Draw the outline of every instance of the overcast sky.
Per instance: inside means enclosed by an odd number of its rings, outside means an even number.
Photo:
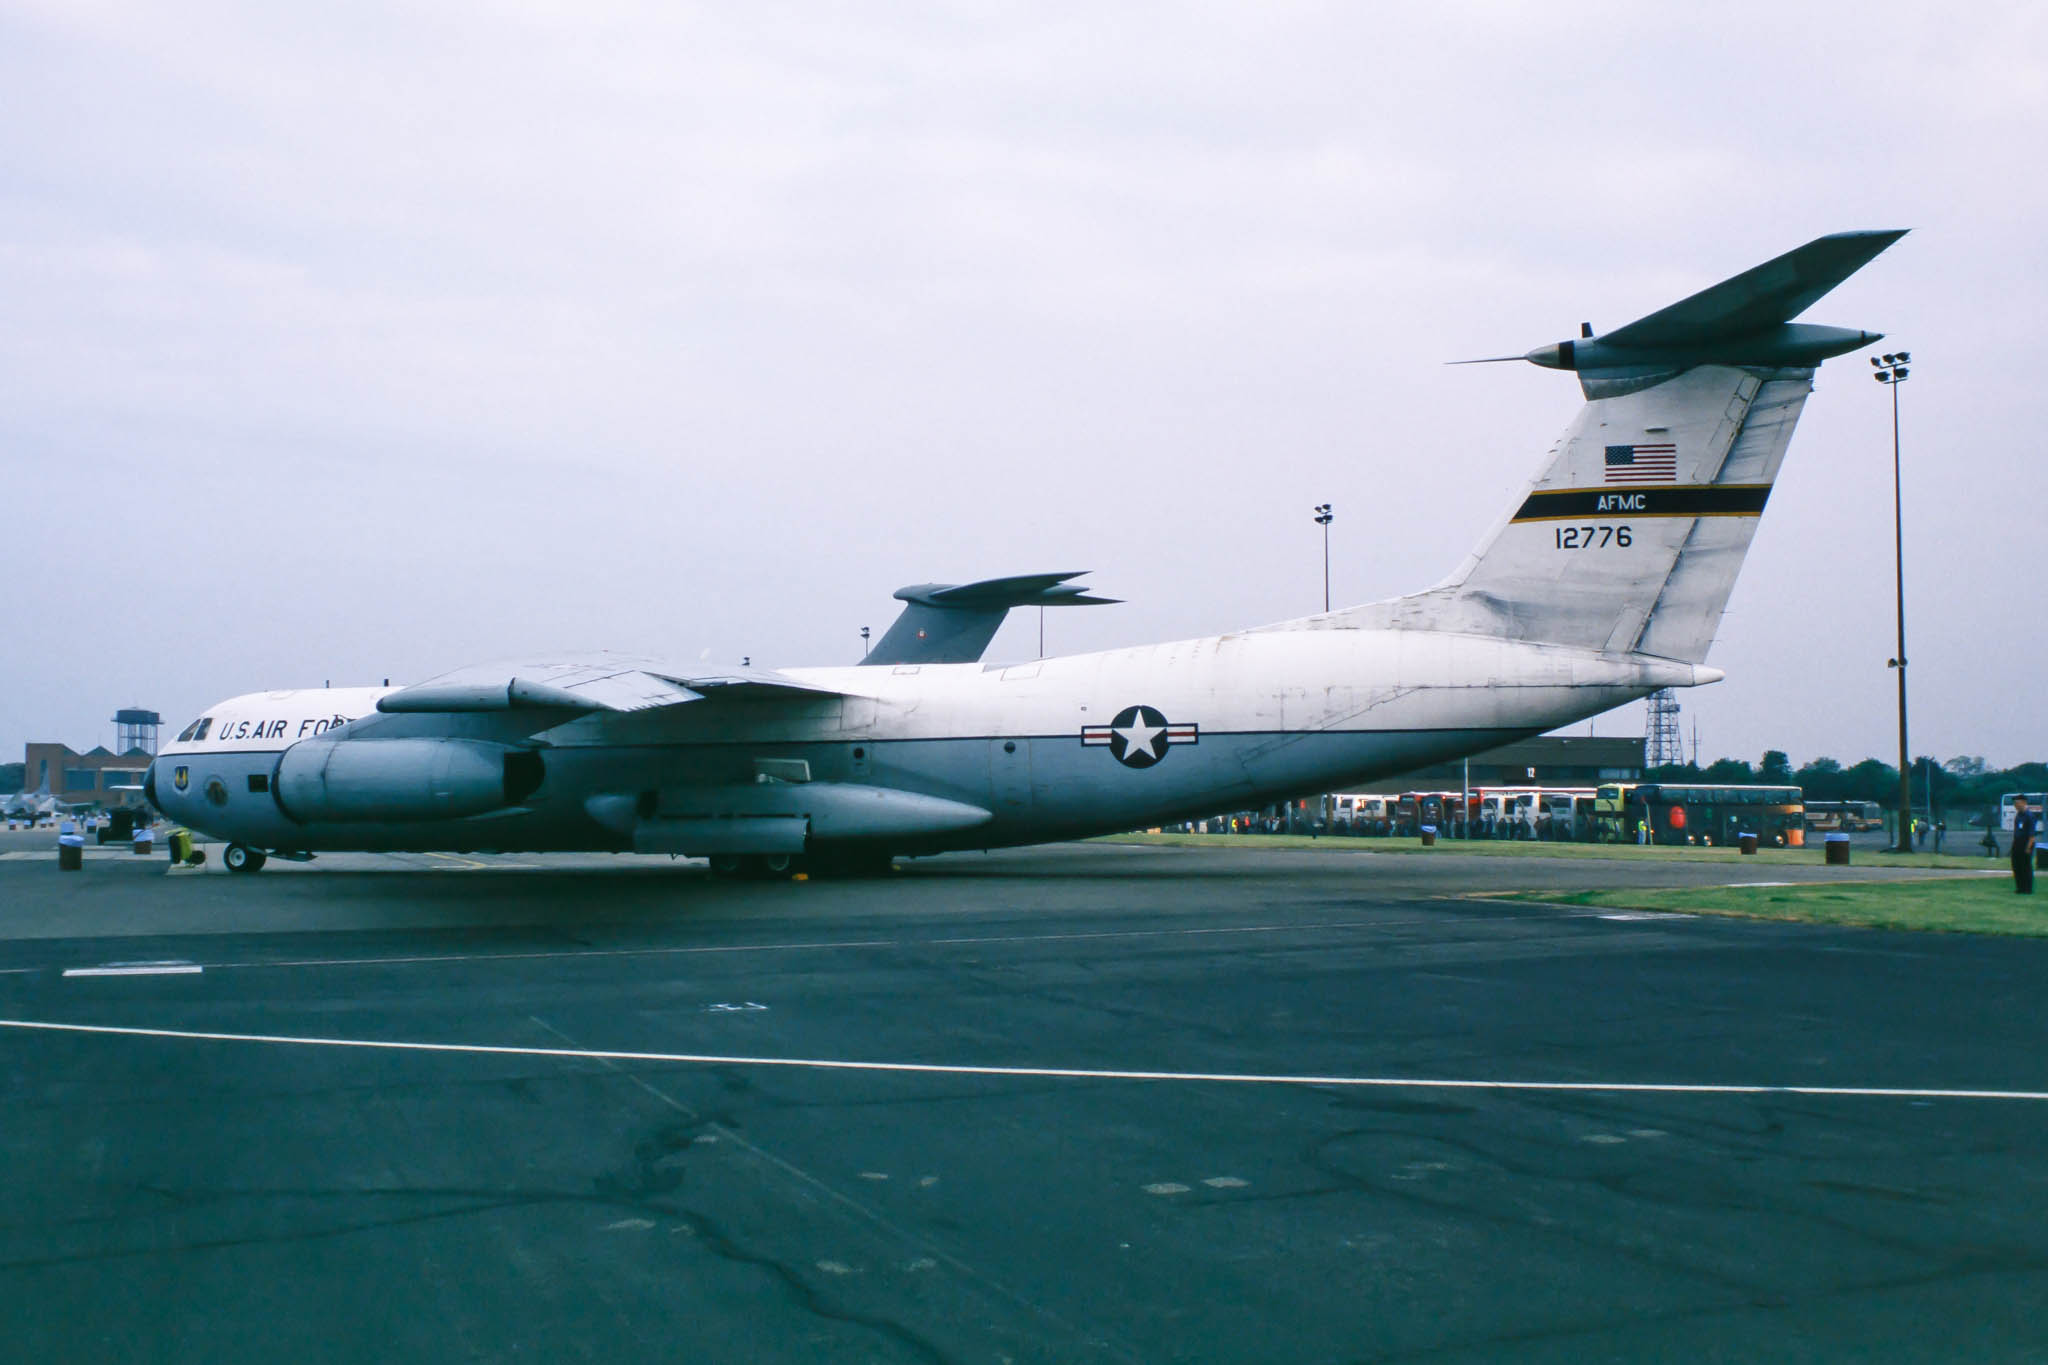
[[[109,743],[116,707],[158,708],[174,730],[218,697],[261,688],[415,679],[522,650],[593,647],[776,666],[852,662],[904,583],[1078,568],[1127,605],[1046,614],[1049,653],[1209,634],[1318,609],[1322,560],[1311,505],[1332,501],[1335,597],[1357,602],[1423,588],[1457,565],[1582,401],[1572,377],[1525,366],[1444,367],[1620,324],[1829,230],[1915,229],[1805,320],[1883,331],[1917,358],[1902,397],[1914,752],[2048,758],[2039,323],[2047,313],[2048,9],[2032,5],[777,5],[164,5],[60,1],[0,5],[0,515],[0,760],[32,740]],[[1855,354],[1823,368],[1711,658],[1729,679],[1681,697],[1705,755],[1895,756],[1889,403]],[[991,657],[1035,654],[1035,618],[1020,612]],[[1641,733],[1640,705],[1600,718],[1599,733]]]

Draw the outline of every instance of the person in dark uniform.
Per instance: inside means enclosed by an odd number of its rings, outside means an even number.
[[[2016,894],[2033,894],[2034,851],[2041,813],[2031,810],[2025,797],[2015,797],[2013,841],[2011,847],[2011,864],[2014,877]]]

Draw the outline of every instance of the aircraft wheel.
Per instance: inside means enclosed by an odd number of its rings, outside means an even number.
[[[238,844],[229,844],[223,852],[223,863],[230,872],[239,874],[252,873],[260,870],[267,860],[265,854],[259,850]]]
[[[709,859],[710,870],[713,876],[725,879],[737,879],[748,872],[747,859],[738,854],[713,854]]]
[[[785,880],[803,869],[804,860],[801,855],[785,854],[761,855],[757,860],[757,875],[770,880]]]

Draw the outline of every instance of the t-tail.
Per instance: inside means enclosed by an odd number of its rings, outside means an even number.
[[[1512,358],[1576,372],[1588,400],[1539,471],[1472,555],[1448,579],[1423,592],[1298,623],[1333,627],[1430,629],[1698,663],[1706,657],[1820,361],[1876,342],[1883,334],[1790,322],[1794,317],[1905,234],[1890,230],[1827,235],[1603,336],[1585,335]]]

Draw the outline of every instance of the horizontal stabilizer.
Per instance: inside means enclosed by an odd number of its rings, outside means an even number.
[[[978,661],[1011,609],[1020,606],[1060,606],[1113,604],[1118,600],[1089,595],[1088,587],[1070,582],[1084,571],[1002,577],[962,585],[924,584],[901,588],[893,595],[908,604],[863,662],[872,665],[892,664],[963,663]]]
[[[900,589],[893,595],[900,600],[954,608],[1009,607],[1032,605],[1069,605],[1114,604],[1119,600],[1088,596],[1089,587],[1069,582],[1087,571],[1065,573],[1022,575],[983,580],[963,585],[925,584]]]
[[[1810,369],[1828,358],[1881,341],[1883,333],[1790,321],[1903,235],[1905,230],[1848,231],[1824,236],[1601,336],[1582,326],[1580,336],[1529,350],[1523,358],[1540,366],[1577,372],[1588,399],[1618,397],[1660,384],[1698,365],[1720,365],[1766,370]]]
[[[1902,237],[1906,230],[1848,231],[1824,236],[1601,336],[1610,345],[1634,347],[1671,347],[1703,344],[1751,335],[1792,320]]]

